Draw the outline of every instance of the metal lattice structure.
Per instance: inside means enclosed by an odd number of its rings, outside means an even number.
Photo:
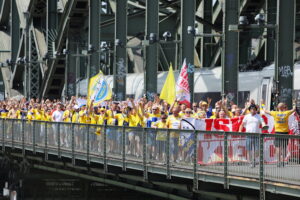
[[[85,73],[77,73],[75,80],[86,79],[93,75],[104,65],[111,76],[113,72],[125,71],[126,73],[145,72],[145,94],[151,98],[151,94],[157,92],[157,84],[150,79],[159,71],[168,70],[170,61],[174,65],[175,69],[179,69],[185,57],[188,63],[196,68],[207,67],[213,68],[224,64],[226,71],[223,82],[223,94],[237,99],[236,87],[236,75],[238,70],[247,70],[252,67],[252,62],[269,63],[275,62],[275,48],[279,48],[278,52],[284,52],[283,48],[288,48],[299,43],[299,20],[292,19],[300,9],[300,0],[292,0],[286,7],[278,6],[276,0],[263,0],[259,1],[249,0],[193,0],[189,1],[177,0],[161,0],[157,1],[137,0],[120,1],[115,0],[3,0],[0,3],[0,19],[1,33],[10,35],[12,41],[5,41],[11,48],[10,64],[12,77],[8,85],[29,97],[29,90],[42,97],[59,98],[64,95],[70,95],[62,90],[67,83],[73,82],[74,77],[65,75],[74,68],[74,63],[68,61],[72,56],[63,55],[64,49],[77,55],[76,45],[71,45],[69,50],[66,44],[72,35],[80,35],[87,49],[80,49],[80,56],[85,57],[87,61],[75,64]],[[254,16],[260,13],[265,14],[267,24],[279,24],[280,16],[289,16],[291,23],[282,25],[292,33],[288,37],[295,37],[295,42],[286,42],[280,38],[280,47],[274,45],[274,32],[270,30],[251,30],[235,33],[228,31],[228,26],[232,23],[237,23],[240,16],[246,16],[250,24],[255,24]],[[38,88],[30,89],[31,85],[24,77],[24,67],[16,61],[26,56],[26,52],[32,50],[25,47],[26,24],[32,25],[34,29],[44,32],[35,37],[35,44],[39,61],[44,58],[46,65],[41,65],[41,75]],[[232,41],[236,41],[239,43],[231,47],[220,37],[203,38],[187,34],[186,27],[198,27],[198,32],[208,34],[223,34]],[[126,92],[126,78],[115,73],[114,90],[119,98],[124,99]],[[291,86],[291,82],[281,81],[289,84],[278,87],[278,92],[282,93],[287,97],[286,90]],[[165,31],[172,33],[168,43],[161,42]],[[284,57],[280,56],[278,63],[291,65],[293,59],[287,56],[285,61],[280,62]],[[149,45],[150,34],[155,34],[155,43]],[[104,42],[111,45],[103,50],[99,46]],[[114,45],[116,39],[122,39],[122,46]],[[193,73],[189,77],[192,91],[193,87]],[[111,52],[100,59],[103,51]],[[124,65],[118,65],[120,60],[124,60]],[[83,55],[81,50],[85,50],[87,54]],[[235,74],[226,73],[234,70]],[[257,45],[252,44],[255,39]],[[291,12],[293,7],[296,12]],[[5,62],[4,57],[0,62]],[[230,59],[235,61],[225,62]],[[230,69],[231,63],[234,69]],[[281,76],[277,80],[283,80]],[[73,91],[79,91],[76,87]],[[24,19],[27,14],[28,20]],[[12,31],[4,28],[9,27]],[[122,27],[126,22],[127,26]],[[126,67],[120,70],[119,67]],[[117,81],[121,76],[122,80]],[[118,30],[116,35],[114,30]]]
[[[39,97],[40,81],[40,68],[41,64],[39,60],[39,57],[36,44],[35,37],[36,39],[35,35],[34,30],[31,30],[30,39],[30,47],[29,72],[29,97],[32,98],[37,98]]]

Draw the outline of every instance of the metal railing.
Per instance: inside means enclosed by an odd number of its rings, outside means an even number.
[[[26,150],[30,150],[34,153],[41,149],[45,154],[46,160],[50,152],[55,154],[60,157],[66,152],[72,155],[72,161],[75,165],[75,160],[84,158],[89,163],[92,157],[101,158],[106,170],[108,160],[119,160],[123,163],[122,167],[126,169],[128,163],[138,163],[143,166],[144,178],[147,179],[147,170],[149,165],[159,166],[163,169],[166,176],[171,179],[171,169],[178,169],[189,172],[192,174],[189,178],[194,178],[194,187],[197,187],[198,180],[197,174],[201,172],[206,172],[224,176],[224,181],[225,187],[228,187],[228,177],[242,177],[254,179],[260,182],[262,187],[265,181],[271,181],[296,185],[300,185],[300,163],[299,159],[300,155],[300,136],[248,133],[195,131],[189,130],[157,129],[136,127],[103,126],[88,124],[66,123],[31,121],[8,119],[0,119],[0,138],[3,153],[6,147],[17,148],[22,148],[24,155]]]

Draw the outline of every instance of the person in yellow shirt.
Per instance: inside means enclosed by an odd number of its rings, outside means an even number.
[[[62,124],[64,129],[63,130],[62,134],[61,135],[64,142],[63,144],[68,148],[70,147],[71,139],[71,125],[67,124],[67,123],[71,123],[72,121],[72,114],[71,105],[68,105],[63,113],[63,122],[66,122],[63,124]]]
[[[157,152],[156,159],[157,160],[165,161],[166,155],[166,147],[167,135],[167,131],[165,130],[158,130],[156,133],[156,148]],[[161,116],[161,120],[158,121],[152,124],[152,128],[165,129],[167,129],[168,128],[167,123],[167,118],[168,118],[166,114],[162,114]]]
[[[172,110],[172,115],[169,116],[166,123],[167,123],[167,127],[171,129],[180,129],[181,127],[180,128],[181,121],[181,117],[179,116],[180,108],[177,106],[175,106]],[[177,131],[171,131],[170,134],[170,145],[171,155],[173,162],[176,162],[178,157],[178,148],[179,136],[179,132]]]
[[[3,103],[2,108],[0,111],[1,115],[1,118],[6,118],[8,114],[9,111],[6,109],[8,107],[4,104]]]
[[[280,134],[287,135],[289,132],[288,120],[289,116],[293,114],[296,110],[296,105],[294,101],[293,103],[293,107],[291,110],[287,110],[287,104],[280,102],[277,107],[277,111],[271,111],[264,110],[265,113],[271,115],[274,119],[275,132],[276,134]],[[284,166],[284,160],[286,156],[287,145],[288,143],[288,139],[282,138],[276,138],[275,141],[276,152],[278,159],[278,165],[279,167]]]

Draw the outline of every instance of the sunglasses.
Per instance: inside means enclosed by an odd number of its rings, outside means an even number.
[[[188,112],[190,111],[184,113],[188,114],[192,114],[192,112]]]
[[[166,120],[168,118],[162,118],[162,120]]]

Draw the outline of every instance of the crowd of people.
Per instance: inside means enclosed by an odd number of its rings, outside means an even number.
[[[92,101],[86,104],[81,102],[86,102],[83,97],[78,98],[74,97],[67,101],[44,99],[32,99],[28,101],[24,98],[20,100],[8,99],[0,102],[0,116],[4,119],[22,119],[30,121],[34,120],[39,121],[47,121],[71,123],[79,123],[95,125],[105,125],[135,127],[145,127],[171,129],[181,129],[181,120],[186,118],[205,119],[221,119],[234,118],[238,117],[243,119],[238,131],[243,131],[255,133],[260,133],[266,126],[260,114],[265,113],[274,117],[275,127],[276,134],[288,134],[289,130],[288,123],[288,117],[295,112],[297,116],[295,103],[292,110],[288,110],[286,104],[279,103],[276,111],[269,111],[265,109],[262,101],[259,106],[254,100],[247,101],[244,107],[240,107],[232,102],[227,102],[227,100],[219,100],[212,106],[212,98],[207,98],[206,101],[194,102],[189,106],[176,101],[171,105],[165,101],[156,96],[153,101],[149,101],[145,98],[141,98],[137,100],[129,98],[125,101],[115,101],[111,100],[103,102],[97,105]],[[165,149],[166,133],[159,133],[148,138],[149,152],[155,152],[159,148],[161,153],[152,156],[163,159],[165,156]],[[137,156],[141,156],[141,148],[139,144],[141,139],[139,135],[133,131],[127,133],[126,151]],[[179,138],[179,134],[175,132],[171,132],[171,147],[174,153],[173,160],[177,160]],[[118,139],[110,133],[108,129],[107,135],[110,151],[115,151]],[[257,141],[247,137],[247,144],[249,150],[258,144]],[[284,158],[284,149],[279,148],[279,142],[275,140],[275,145],[278,149],[277,151],[281,160]],[[100,144],[96,140],[92,148],[100,148]],[[81,148],[80,139],[78,136],[76,144]],[[94,133],[101,133],[98,129]],[[247,156],[251,159],[251,153]],[[60,143],[65,143],[63,139]],[[65,142],[68,147],[69,142]]]

